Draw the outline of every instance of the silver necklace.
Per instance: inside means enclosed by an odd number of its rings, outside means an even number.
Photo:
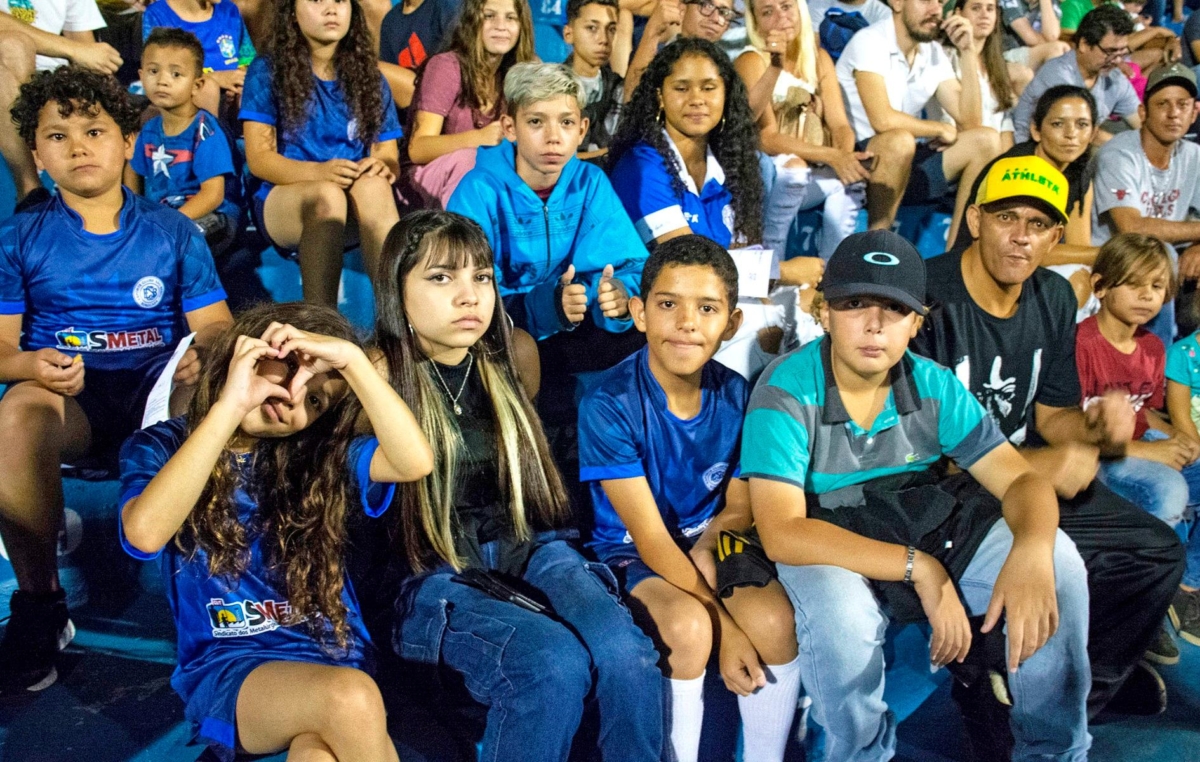
[[[449,388],[441,374],[436,361],[430,360],[439,381],[449,397],[452,403],[452,408],[455,415],[458,416],[462,414],[462,408],[459,402],[470,374],[473,363],[473,355],[468,352],[468,367],[457,394],[451,392]]]

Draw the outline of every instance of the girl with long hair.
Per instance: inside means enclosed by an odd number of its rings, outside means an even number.
[[[378,516],[390,506],[397,482],[420,480],[432,469],[432,452],[410,410],[365,356],[348,322],[332,309],[298,303],[262,306],[246,311],[214,346],[186,415],[137,432],[122,449],[121,543],[131,555],[141,560],[158,559],[178,633],[178,664],[172,680],[201,739],[224,761],[239,753],[272,754],[284,750],[308,760],[381,762],[398,759],[386,731],[382,699],[367,670],[370,666],[370,644],[343,561],[347,516],[359,511]],[[373,425],[375,436],[354,436],[360,409]]]
[[[271,41],[266,54],[256,59],[247,72],[239,118],[244,121],[247,163],[259,186],[253,195],[252,212],[259,228],[278,249],[298,252],[305,300],[331,306],[336,302],[348,224],[354,227],[369,269],[377,259],[385,236],[399,218],[391,186],[398,171],[400,128],[392,95],[376,64],[373,38],[357,0],[275,0]]]
[[[444,208],[462,176],[474,166],[475,148],[498,145],[503,138],[499,119],[504,112],[503,81],[513,64],[534,61],[531,13],[526,0],[465,0],[447,50],[431,57],[420,71],[410,111],[411,117],[407,148],[406,185],[414,203]]]
[[[488,709],[482,760],[565,761],[588,700],[598,713],[599,745],[603,760],[658,761],[663,748],[662,681],[653,644],[639,631],[618,598],[616,582],[607,566],[587,562],[566,539],[567,498],[539,420],[514,368],[511,327],[495,284],[493,256],[482,229],[465,216],[425,209],[406,216],[389,235],[376,279],[376,339],[393,385],[410,404],[434,449],[434,472],[403,492],[387,533],[396,563],[403,566],[395,608],[393,644],[399,658],[439,672],[438,684],[461,684]]]
[[[664,47],[647,68],[624,112],[610,148],[611,182],[646,244],[657,243],[690,233],[701,234],[728,248],[763,242],[762,216],[764,192],[758,156],[757,130],[744,85],[726,55],[717,45],[699,38],[680,38]]]
[[[1021,66],[1004,60],[1004,29],[1000,22],[1000,12],[996,0],[956,0],[954,13],[970,21],[977,64],[974,68],[979,79],[982,104],[982,126],[992,128],[999,134],[1001,150],[1006,151],[1012,147],[1014,129],[1010,112],[1015,105],[1019,94],[1014,85],[1014,79],[1022,78]],[[957,50],[948,40],[943,45],[959,80],[964,76],[964,68]],[[952,123],[954,119],[934,102],[932,118],[939,118]],[[954,241],[958,234],[958,221],[954,220],[947,239]]]
[[[764,246],[782,253],[797,210],[824,206],[820,257],[827,260],[839,243],[856,229],[859,212],[865,202],[865,183],[872,154],[854,151],[855,135],[847,117],[832,58],[818,47],[806,3],[802,0],[751,0],[747,4],[746,30],[749,44],[733,63],[749,90],[763,151],[772,157],[776,178],[764,211]],[[814,286],[822,270],[809,268]],[[785,268],[783,281],[792,281]],[[784,263],[793,267],[804,263]]]
[[[1092,214],[1092,181],[1088,148],[1098,126],[1097,109],[1094,97],[1088,89],[1073,85],[1056,85],[1045,92],[1036,104],[1030,128],[1031,140],[1012,146],[996,160],[1016,156],[1038,156],[1063,173],[1068,182],[1068,222],[1061,242],[1051,250],[1045,265],[1092,264],[1097,250],[1091,244]],[[971,234],[963,224],[950,250],[964,250],[971,242]],[[984,177],[990,168],[990,163],[980,174],[969,197],[973,200]]]

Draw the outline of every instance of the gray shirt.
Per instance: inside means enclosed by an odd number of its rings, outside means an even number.
[[[1019,143],[1030,139],[1030,125],[1038,99],[1052,86],[1066,84],[1084,87],[1083,76],[1078,66],[1075,52],[1069,52],[1044,63],[1030,84],[1026,87],[1013,111],[1014,141]],[[1136,113],[1139,102],[1137,95],[1127,77],[1119,69],[1112,69],[1098,77],[1091,91],[1096,101],[1099,122],[1104,122],[1113,114],[1123,118]]]
[[[1113,208],[1126,207],[1136,209],[1143,217],[1174,221],[1186,220],[1191,210],[1200,206],[1200,146],[1184,139],[1176,143],[1167,169],[1161,170],[1151,165],[1142,148],[1139,130],[1132,130],[1116,136],[1101,148],[1097,153],[1093,208],[1092,246],[1100,246],[1118,232],[1106,213]]]

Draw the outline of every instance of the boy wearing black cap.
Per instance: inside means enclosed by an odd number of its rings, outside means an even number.
[[[750,479],[752,514],[767,555],[779,565],[779,577],[795,607],[803,683],[813,695],[815,718],[826,728],[828,760],[886,760],[894,754],[896,720],[883,701],[884,673],[882,642],[889,615],[909,603],[932,624],[930,659],[935,667],[963,661],[972,642],[968,614],[984,615],[982,632],[994,632],[1005,615],[1006,655],[1017,742],[1015,758],[1085,759],[1090,742],[1086,724],[1086,697],[1090,680],[1086,650],[1088,601],[1084,566],[1072,542],[1057,529],[1057,501],[1051,484],[1033,472],[966,388],[945,367],[906,352],[926,313],[924,263],[912,245],[886,230],[847,237],[830,258],[823,283],[827,337],[775,362],[762,376],[751,398],[743,433],[742,474]],[[946,455],[969,473],[939,482],[931,470]]]

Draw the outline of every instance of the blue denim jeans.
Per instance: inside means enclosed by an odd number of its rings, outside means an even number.
[[[864,577],[841,567],[821,565],[800,567],[779,565],[779,578],[794,605],[803,685],[813,700],[813,717],[826,731],[825,759],[829,762],[879,762],[894,757],[896,721],[884,700],[884,636],[889,620]],[[1053,554],[1059,619],[1058,631],[1007,680],[1014,702],[1011,718],[1016,760],[1085,760],[1092,740],[1087,730],[1086,701],[1091,682],[1087,650],[1089,606],[1085,566],[1073,542],[1059,529]],[[994,584],[1012,545],[1012,533],[1002,519],[989,531],[959,582],[969,614],[985,613]]]
[[[1200,587],[1200,532],[1193,532],[1190,539],[1185,535],[1186,525],[1180,524],[1188,507],[1200,506],[1200,460],[1177,471],[1164,464],[1139,458],[1128,457],[1119,459],[1101,461],[1099,477],[1113,491],[1179,531],[1187,553],[1186,568],[1182,583],[1189,587]],[[1167,439],[1167,435],[1150,428],[1143,437],[1144,442]]]
[[[662,679],[652,641],[641,632],[620,600],[615,578],[605,564],[588,562],[568,543],[558,539],[535,549],[523,578],[549,598],[559,620],[493,598],[478,590],[453,581],[451,572],[434,572],[414,578],[402,585],[394,647],[401,658],[457,672],[472,697],[489,708],[480,761],[558,762],[567,759],[587,701],[597,703],[601,758],[607,762],[659,762],[664,750]]]

